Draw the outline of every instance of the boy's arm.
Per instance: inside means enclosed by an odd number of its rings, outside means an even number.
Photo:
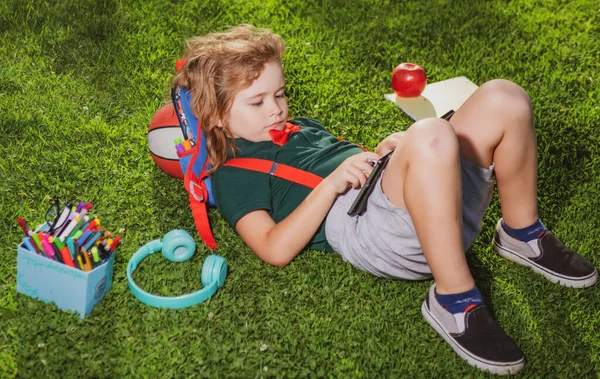
[[[304,249],[323,221],[336,198],[350,186],[356,188],[364,184],[373,167],[367,162],[376,160],[380,157],[374,153],[366,152],[354,156],[347,159],[315,188],[294,211],[277,224],[266,211],[260,210],[251,212],[242,217],[235,226],[237,232],[251,250],[264,261],[275,266],[285,266]]]
[[[281,267],[286,265],[301,252],[314,235],[324,219],[336,198],[338,193],[326,186],[318,185],[294,211],[277,224],[266,211],[262,210],[253,211],[242,217],[235,226],[237,232],[249,248],[260,258],[267,263]]]

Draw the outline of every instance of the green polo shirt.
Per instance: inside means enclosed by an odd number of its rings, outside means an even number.
[[[277,224],[290,214],[305,198],[311,192],[310,188],[263,173],[232,167],[222,166],[211,175],[213,193],[216,204],[221,214],[233,228],[244,215],[256,210],[266,210]],[[326,131],[323,125],[315,120],[307,118],[298,118],[290,122],[303,127],[300,131],[291,134],[286,144],[279,146],[270,141],[254,143],[237,137],[238,158],[258,158],[270,160],[308,171],[322,177],[326,177],[348,157],[363,152],[360,147],[347,141],[340,140]],[[325,237],[325,220],[309,243],[308,248],[332,251]]]

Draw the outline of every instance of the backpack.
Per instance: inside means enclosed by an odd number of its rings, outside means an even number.
[[[206,207],[214,207],[215,203],[212,188],[211,178],[207,173],[212,167],[208,161],[208,153],[206,141],[203,129],[199,125],[198,120],[193,113],[191,106],[192,95],[186,88],[176,87],[171,92],[173,106],[177,115],[185,140],[189,141],[191,148],[182,152],[177,152],[184,177],[184,185],[189,195],[190,206],[196,227],[201,239],[209,248],[214,249],[218,247],[211,230]],[[322,180],[321,176],[287,165],[278,163],[274,161],[255,158],[233,158],[225,161],[224,166],[236,167],[241,169],[252,170],[284,179],[314,189]]]

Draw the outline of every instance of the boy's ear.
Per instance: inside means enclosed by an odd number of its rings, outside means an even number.
[[[223,118],[219,118],[217,121],[217,127],[222,128],[220,129],[225,129],[227,128],[227,124],[228,120]]]

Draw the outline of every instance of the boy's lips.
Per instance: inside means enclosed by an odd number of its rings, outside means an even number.
[[[284,129],[282,128],[277,128],[280,126],[284,126],[284,120],[273,123],[266,128],[270,130],[273,129]]]

